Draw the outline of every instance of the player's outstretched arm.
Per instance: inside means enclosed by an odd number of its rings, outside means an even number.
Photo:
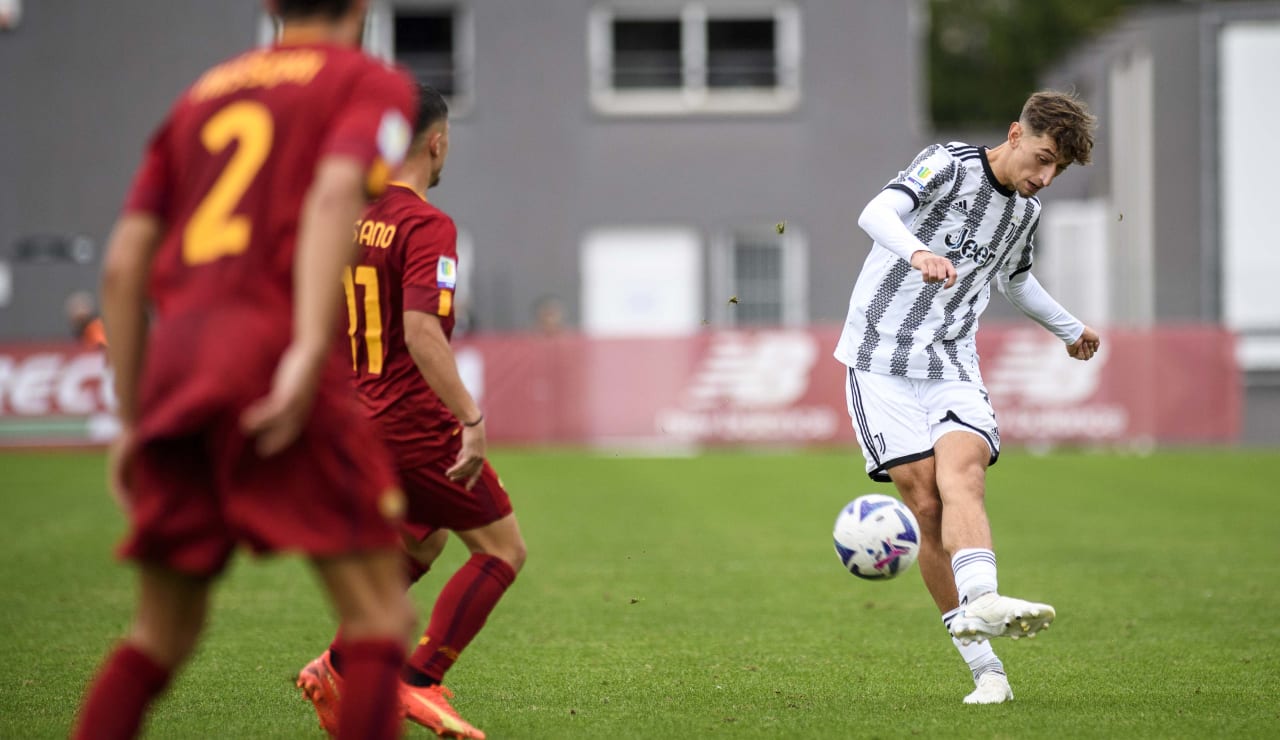
[[[1056,301],[1028,270],[1007,278],[1003,278],[997,281],[998,288],[1015,307],[1057,336],[1066,344],[1068,355],[1076,359],[1089,360],[1100,348],[1100,338],[1096,332],[1082,323]]]
[[[487,445],[483,414],[462,381],[453,352],[438,317],[421,311],[408,310],[403,314],[406,345],[424,379],[449,410],[463,424],[462,445],[457,461],[447,472],[451,480],[464,481],[468,490],[472,487],[482,471]]]
[[[280,452],[297,438],[308,417],[321,370],[332,339],[341,297],[341,274],[355,259],[356,247],[351,238],[351,226],[358,219],[365,200],[365,169],[356,159],[345,156],[328,156],[318,164],[316,176],[303,204],[294,264],[293,338],[277,369],[269,395],[246,410],[242,420],[245,431],[257,436],[259,453],[266,456]]]

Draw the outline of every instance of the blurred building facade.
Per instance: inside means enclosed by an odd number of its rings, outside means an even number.
[[[1245,391],[1242,439],[1255,442],[1280,441],[1280,296],[1272,277],[1280,273],[1280,253],[1269,215],[1280,201],[1280,182],[1265,173],[1274,120],[1280,120],[1280,2],[1240,2],[1164,6],[1131,13],[1111,32],[1082,47],[1047,77],[1046,86],[1077,89],[1099,114],[1101,126],[1094,165],[1069,174],[1047,196],[1037,269],[1056,296],[1087,320],[1103,325],[1138,327],[1185,322],[1217,322],[1236,332]]]

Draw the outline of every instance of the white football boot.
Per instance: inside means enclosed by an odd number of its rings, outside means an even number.
[[[982,674],[977,681],[975,690],[966,696],[963,700],[965,704],[997,704],[1014,699],[1012,690],[1005,674],[991,671]]]
[[[1000,595],[994,592],[988,592],[963,607],[963,611],[953,619],[950,625],[950,633],[966,645],[972,642],[981,642],[990,638],[1007,636],[1016,640],[1020,637],[1033,637],[1039,632],[1049,627],[1056,615],[1054,608],[1047,604],[1037,603]]]

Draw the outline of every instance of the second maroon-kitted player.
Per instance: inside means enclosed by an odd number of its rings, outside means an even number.
[[[524,563],[526,550],[509,498],[487,461],[484,416],[460,378],[451,346],[458,267],[454,221],[427,200],[426,191],[439,182],[449,145],[446,103],[436,90],[422,89],[418,131],[406,162],[384,196],[367,210],[355,229],[361,257],[346,277],[352,362],[358,393],[392,453],[408,502],[403,528],[411,581],[419,580],[440,548],[444,529],[453,531],[473,553],[464,566],[449,578],[433,609],[429,626],[404,669],[400,693],[407,717],[442,734],[462,738],[484,738],[484,734],[461,718],[447,700],[453,695],[441,684],[446,671],[475,636]],[[325,723],[337,722],[347,659],[338,639],[330,649],[305,667],[298,678]]]

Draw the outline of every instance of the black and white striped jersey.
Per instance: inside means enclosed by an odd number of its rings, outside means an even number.
[[[847,365],[868,372],[925,379],[956,379],[981,383],[975,339],[979,317],[989,303],[993,280],[1005,281],[1032,267],[1033,238],[1041,212],[1038,198],[1025,198],[996,181],[984,148],[954,142],[928,146],[887,187],[905,191],[917,204],[905,226],[925,247],[953,261],[958,276],[955,286],[944,290],[943,283],[926,284],[908,262],[878,243],[872,247],[853,290],[847,320],[834,355]]]

